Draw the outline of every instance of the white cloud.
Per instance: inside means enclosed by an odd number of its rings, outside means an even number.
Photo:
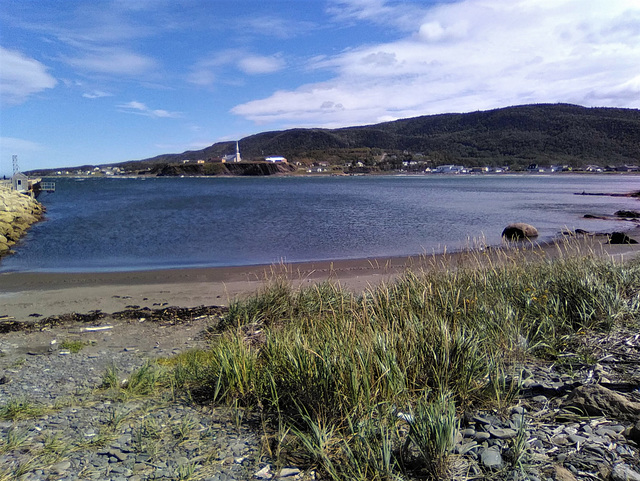
[[[27,57],[18,51],[6,49],[0,46],[0,64],[2,67],[0,70],[0,95],[1,103],[11,105],[23,103],[32,95],[53,87],[57,84],[56,79],[49,74],[46,67],[41,63],[34,59]]]
[[[90,99],[94,99],[113,96],[113,94],[99,90],[92,90],[94,91],[83,93],[82,97]]]
[[[66,63],[78,69],[96,73],[133,76],[137,76],[145,74],[152,70],[156,67],[156,61],[151,58],[121,49],[109,49],[105,48],[82,56],[70,58],[62,58]]]
[[[385,0],[331,0],[326,11],[340,21],[366,21],[377,24],[383,25],[387,25],[409,31],[413,29],[415,25],[415,19],[421,15],[424,11],[424,7],[408,2],[397,2],[392,6]]]
[[[277,16],[260,16],[256,17],[239,19],[237,25],[240,31],[244,33],[248,32],[272,38],[286,39],[291,38],[319,27],[311,22],[299,21],[289,21]]]
[[[35,142],[28,140],[18,138],[10,137],[0,137],[0,151],[2,151],[4,156],[10,154],[17,154],[21,152],[38,152],[44,150],[42,146]]]
[[[227,83],[231,82],[235,77],[228,74],[228,68],[235,68],[247,75],[256,75],[273,73],[283,69],[287,63],[284,60],[279,54],[273,55],[255,55],[239,49],[230,49],[217,52],[207,58],[201,60],[194,65],[187,76],[187,81],[196,85],[203,86],[211,86],[218,80]]]
[[[284,68],[285,64],[284,60],[278,56],[264,56],[250,55],[238,60],[238,68],[245,73],[250,75],[272,73],[280,70]]]
[[[305,85],[295,90],[278,91],[269,97],[237,105],[231,112],[259,123],[281,122],[291,125],[314,125],[335,126],[371,123],[384,120],[435,113],[478,110],[517,104],[545,102],[570,102],[585,105],[640,107],[638,72],[640,61],[640,5],[634,0],[597,0],[586,2],[579,0],[465,0],[424,9],[420,15],[414,15],[412,32],[395,42],[356,47],[333,57],[318,59],[311,67],[333,71],[333,78],[325,82]],[[381,0],[353,0],[334,2],[343,16],[379,22],[407,21],[405,14],[408,5],[387,3]],[[342,105],[340,109],[325,106]]]
[[[155,118],[179,118],[183,115],[179,112],[172,112],[161,109],[151,109],[146,104],[136,101],[132,101],[127,103],[118,105],[117,107],[120,112],[129,113],[150,117]]]

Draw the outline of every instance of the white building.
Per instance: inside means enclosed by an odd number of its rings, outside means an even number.
[[[28,177],[22,173],[18,172],[18,173],[14,174],[12,178],[12,186],[13,190],[20,192],[27,192],[29,188],[28,183]]]
[[[236,153],[223,156],[222,161],[223,163],[230,162],[240,162],[242,161],[239,148],[239,144],[240,143],[236,142]]]
[[[465,170],[463,166],[458,165],[454,165],[448,164],[450,165],[442,165],[437,167],[432,171],[435,173],[460,173],[464,171]]]

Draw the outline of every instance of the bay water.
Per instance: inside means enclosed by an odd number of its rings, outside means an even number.
[[[311,177],[193,178],[55,178],[56,193],[43,194],[39,200],[47,207],[46,219],[33,227],[25,238],[14,248],[15,254],[0,260],[0,272],[78,272],[144,270],[167,268],[233,266],[319,260],[415,255],[456,250],[475,243],[500,244],[502,229],[511,222],[526,222],[538,228],[541,240],[549,240],[565,229],[582,229],[597,232],[629,229],[627,222],[585,219],[583,214],[610,215],[619,209],[640,210],[640,200],[623,197],[574,195],[578,193],[625,193],[640,189],[640,177],[625,175],[580,175],[576,174],[528,175],[504,175],[455,175]]]

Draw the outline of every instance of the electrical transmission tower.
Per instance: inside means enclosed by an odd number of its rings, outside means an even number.
[[[19,171],[18,161],[18,157],[17,155],[13,155],[12,157],[13,165],[13,174],[16,175],[20,170]]]

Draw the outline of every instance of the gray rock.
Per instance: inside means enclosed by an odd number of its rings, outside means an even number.
[[[505,428],[490,428],[489,431],[492,437],[499,439],[511,439],[517,436],[517,432],[515,429]]]
[[[258,479],[270,479],[274,476],[270,473],[270,469],[271,469],[269,465],[267,465],[260,470],[254,474],[254,477]]]
[[[639,421],[635,423],[636,424],[627,430],[625,432],[624,430],[626,438],[634,442],[639,445],[640,445],[640,421]]]
[[[627,465],[625,464],[619,464],[613,467],[610,477],[611,481],[640,481],[640,473],[639,473]]]
[[[481,461],[484,466],[491,469],[501,469],[503,462],[502,457],[500,451],[496,448],[492,447],[484,450],[481,454]]]
[[[471,441],[466,443],[459,446],[458,447],[457,445],[455,450],[457,454],[462,455],[466,454],[471,451],[478,448],[478,445],[476,441]]]
[[[66,461],[62,461],[51,466],[51,471],[57,474],[62,474],[67,471],[71,466],[71,462],[67,460]]]
[[[574,389],[562,405],[563,408],[575,411],[577,410],[592,416],[604,416],[615,419],[623,419],[635,422],[640,414],[640,403],[631,401],[624,396],[597,384],[584,385]]]
[[[514,223],[508,225],[503,231],[501,236],[509,240],[514,240],[527,239],[534,238],[538,236],[538,232],[536,228],[531,225],[524,223]]]
[[[575,444],[582,444],[586,442],[587,440],[587,438],[576,434],[572,434],[568,436],[568,440]]]
[[[634,239],[630,237],[626,234],[621,232],[613,232],[610,237],[609,242],[611,244],[636,244],[639,242]]]
[[[291,477],[299,475],[301,471],[297,468],[282,468],[279,473],[278,477],[281,478]]]

